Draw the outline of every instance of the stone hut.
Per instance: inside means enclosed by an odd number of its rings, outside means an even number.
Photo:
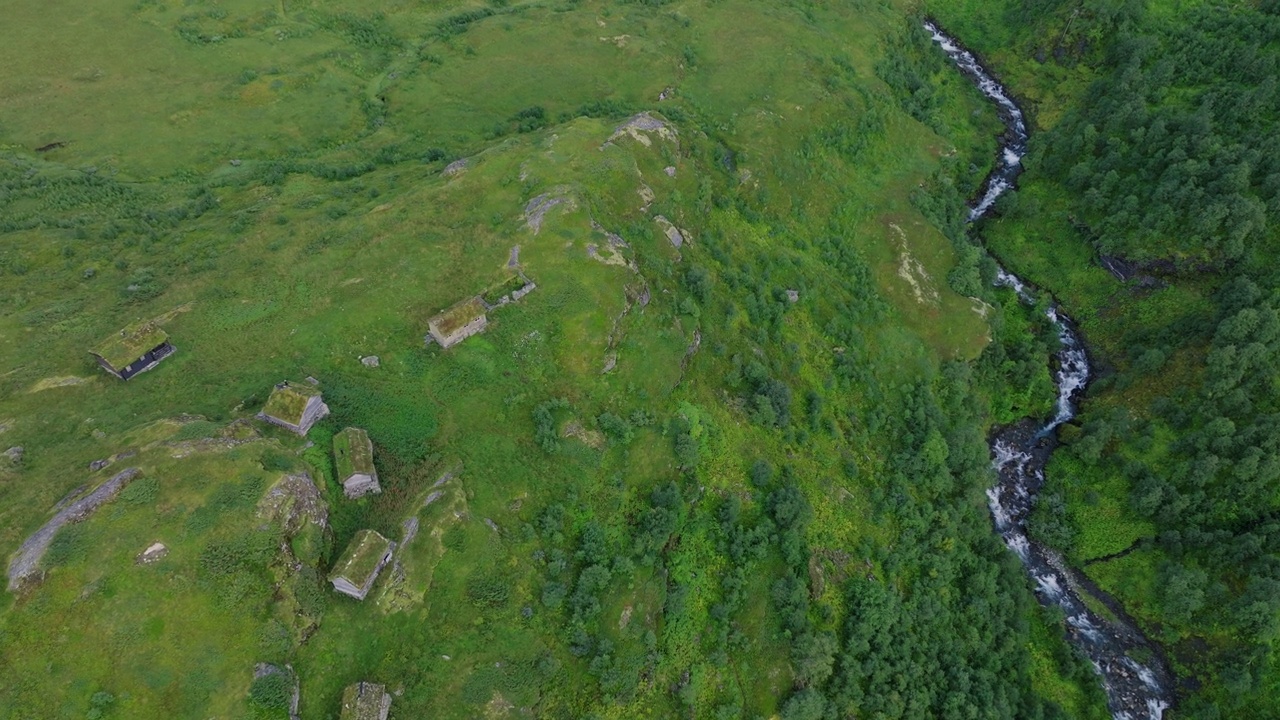
[[[276,386],[262,411],[257,415],[258,419],[283,427],[304,437],[315,423],[329,414],[329,408],[323,401],[320,391],[312,385],[284,381]]]
[[[483,331],[487,326],[486,306],[482,298],[477,296],[461,302],[442,312],[429,320],[429,335],[444,348],[449,348],[471,336]]]
[[[144,322],[139,321],[106,339],[96,348],[90,351],[102,368],[118,378],[125,380],[155,367],[162,360],[175,352],[175,348],[169,343],[167,334],[152,321]]]
[[[387,720],[392,699],[391,695],[387,693],[384,685],[365,682],[359,682],[347,687],[343,692],[340,720]]]
[[[366,529],[358,532],[346,550],[335,565],[328,578],[337,591],[362,601],[372,588],[380,572],[391,559],[395,544],[375,531]]]
[[[376,469],[373,460],[373,450],[371,442],[366,431],[358,428],[348,427],[333,437],[333,450],[338,480],[343,486],[345,497],[352,499],[358,498],[370,493],[376,494],[381,492]]]

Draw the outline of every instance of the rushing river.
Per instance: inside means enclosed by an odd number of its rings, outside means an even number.
[[[1062,343],[1056,356],[1055,380],[1058,394],[1055,415],[1047,421],[1029,418],[997,432],[990,442],[999,482],[987,492],[996,529],[1025,565],[1042,603],[1059,607],[1065,613],[1069,639],[1092,661],[1107,694],[1109,707],[1116,720],[1160,720],[1172,699],[1172,679],[1158,649],[1128,620],[1120,606],[1068,566],[1058,552],[1028,537],[1025,524],[1044,480],[1044,468],[1056,442],[1054,430],[1075,416],[1075,399],[1089,381],[1090,367],[1084,345],[1070,320],[1055,304],[1046,314],[1057,327]],[[1022,111],[995,78],[985,70],[975,56],[929,21],[924,26],[955,65],[995,104],[1005,129],[997,164],[986,180],[984,192],[969,214],[971,222],[986,216],[1000,196],[1013,187],[1027,148],[1028,132]],[[1002,269],[996,283],[1013,289],[1024,302],[1034,303],[1032,291],[1016,276]],[[1094,606],[1107,608],[1105,617],[1085,603],[1086,595],[1095,600]]]

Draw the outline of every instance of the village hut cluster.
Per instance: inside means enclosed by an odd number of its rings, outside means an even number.
[[[427,343],[436,342],[445,350],[487,329],[490,311],[521,299],[537,288],[535,283],[518,270],[482,294],[462,300],[428,320]],[[157,321],[139,321],[112,335],[89,352],[107,373],[124,380],[153,368],[176,351]],[[361,601],[369,595],[382,571],[393,559],[397,544],[371,528],[358,531],[327,576],[335,591]],[[306,438],[312,427],[331,412],[314,377],[304,382],[283,381],[275,385],[257,418]],[[345,498],[353,500],[381,492],[372,443],[366,430],[349,426],[333,436],[332,450],[335,470]],[[393,698],[384,685],[361,681],[347,687],[343,693],[340,720],[387,720]],[[168,550],[158,543],[140,556],[139,563],[152,562]],[[298,698],[296,675],[292,675],[295,687],[290,717],[296,717]],[[378,367],[380,363],[376,355],[360,359],[366,367]],[[286,671],[260,664],[256,673]]]

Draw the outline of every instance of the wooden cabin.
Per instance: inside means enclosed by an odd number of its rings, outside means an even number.
[[[391,559],[395,544],[372,529],[366,529],[358,532],[333,568],[328,578],[337,591],[359,600],[363,600],[372,588],[380,572]]]
[[[323,401],[320,389],[310,384],[285,381],[276,385],[264,408],[257,416],[261,420],[277,425],[304,436],[315,423],[329,414],[329,408]]]
[[[371,493],[376,494],[381,492],[376,469],[373,460],[373,448],[367,432],[360,428],[349,427],[333,436],[333,450],[338,481],[342,484],[346,498],[355,499]]]
[[[175,352],[175,348],[168,342],[168,335],[152,321],[139,321],[122,330],[103,341],[98,347],[90,351],[102,368],[118,378],[125,380],[155,367],[162,360]]]

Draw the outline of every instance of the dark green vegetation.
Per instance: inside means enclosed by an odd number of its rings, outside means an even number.
[[[983,490],[991,481],[984,436],[989,425],[1049,409],[1048,328],[1007,292],[990,289],[993,267],[963,231],[964,206],[990,164],[998,124],[980,96],[934,54],[903,3],[495,3],[488,5],[105,2],[69,15],[23,0],[0,32],[0,445],[25,447],[21,462],[0,459],[0,549],[13,551],[65,495],[129,463],[144,472],[115,502],[57,536],[40,579],[0,602],[0,717],[279,717],[281,681],[252,682],[255,662],[291,665],[301,680],[303,717],[333,718],[344,686],[367,679],[396,693],[392,717],[1104,718],[1105,709],[1088,667],[1063,643],[1061,621],[1036,605],[1017,563],[991,531]],[[84,349],[139,318],[158,318],[178,353],[126,385],[98,371]],[[507,285],[517,261],[539,290],[491,315],[488,330],[446,351],[422,345],[429,318],[461,301]],[[360,529],[402,542],[417,527],[363,603],[332,593],[322,580]],[[333,414],[302,439],[251,419],[280,379],[315,377]],[[348,425],[368,429],[383,493],[356,501],[343,500],[330,451],[334,433]],[[307,471],[329,507],[325,530],[303,487],[281,476]],[[146,564],[137,555],[160,540],[169,554]],[[88,463],[132,451],[95,475]]]
[[[1075,426],[1062,428],[1067,447],[1055,456],[1033,530],[1063,550],[1163,644],[1184,683],[1179,717],[1271,717],[1280,712],[1280,660],[1275,647],[1280,625],[1280,420],[1276,381],[1280,368],[1280,278],[1274,260],[1280,248],[1280,44],[1280,5],[1269,1],[1223,5],[1191,2],[1103,3],[1052,0],[1038,3],[930,3],[932,9],[962,37],[971,37],[1039,113],[1023,185],[983,231],[1016,271],[1051,290],[1081,323],[1103,369]],[[1106,259],[1119,260],[1123,282],[1100,268]]]

